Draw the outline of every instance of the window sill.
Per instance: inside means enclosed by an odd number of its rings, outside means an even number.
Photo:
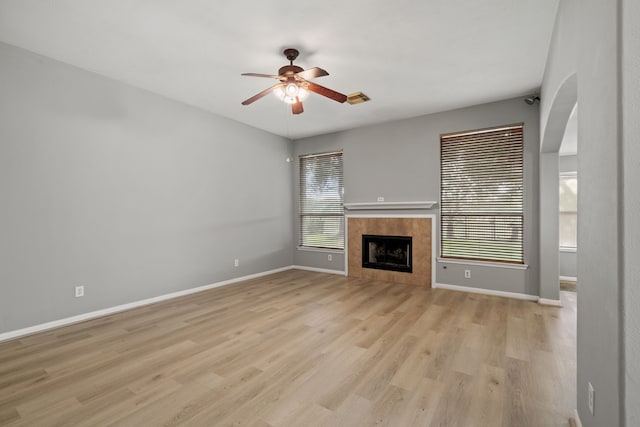
[[[337,249],[321,248],[309,247],[301,246],[297,246],[297,250],[305,251],[318,252],[331,253],[344,254],[344,249]]]
[[[528,269],[528,264],[516,264],[500,262],[491,262],[483,261],[465,260],[442,258],[438,257],[437,260],[438,263],[456,264],[465,265],[471,265],[487,267],[507,269],[524,270]]]
[[[562,247],[562,245],[559,249],[560,252],[567,253],[577,253],[577,248],[575,247]]]

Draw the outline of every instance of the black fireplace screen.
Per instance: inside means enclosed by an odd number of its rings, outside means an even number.
[[[405,236],[362,235],[362,268],[368,268],[388,270],[412,273],[412,237]]]

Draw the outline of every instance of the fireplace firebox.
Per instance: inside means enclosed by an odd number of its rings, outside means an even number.
[[[363,235],[362,236],[362,267],[367,268],[387,270],[412,273],[412,237],[408,236]]]

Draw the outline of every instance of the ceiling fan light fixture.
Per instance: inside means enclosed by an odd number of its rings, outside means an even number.
[[[299,88],[297,84],[295,83],[290,83],[286,85],[285,91],[287,96],[293,97],[295,98],[298,94]]]
[[[291,83],[284,87],[280,87],[276,88],[273,92],[276,97],[282,101],[288,104],[293,104],[299,101],[303,101],[307,99],[309,95],[309,91],[297,83]]]
[[[303,101],[307,99],[309,95],[310,92],[301,86],[300,85],[298,92],[298,99],[301,101]]]
[[[288,104],[293,104],[297,102],[297,101],[296,97],[294,97],[286,95],[283,99],[284,102]]]
[[[277,87],[277,88],[273,90],[273,94],[279,99],[282,101],[283,101],[285,96],[285,92],[283,88],[281,87]]]

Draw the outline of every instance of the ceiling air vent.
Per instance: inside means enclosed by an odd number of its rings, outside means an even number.
[[[357,92],[347,95],[347,102],[350,104],[356,104],[365,102],[370,100],[370,98],[365,94],[361,92]]]

